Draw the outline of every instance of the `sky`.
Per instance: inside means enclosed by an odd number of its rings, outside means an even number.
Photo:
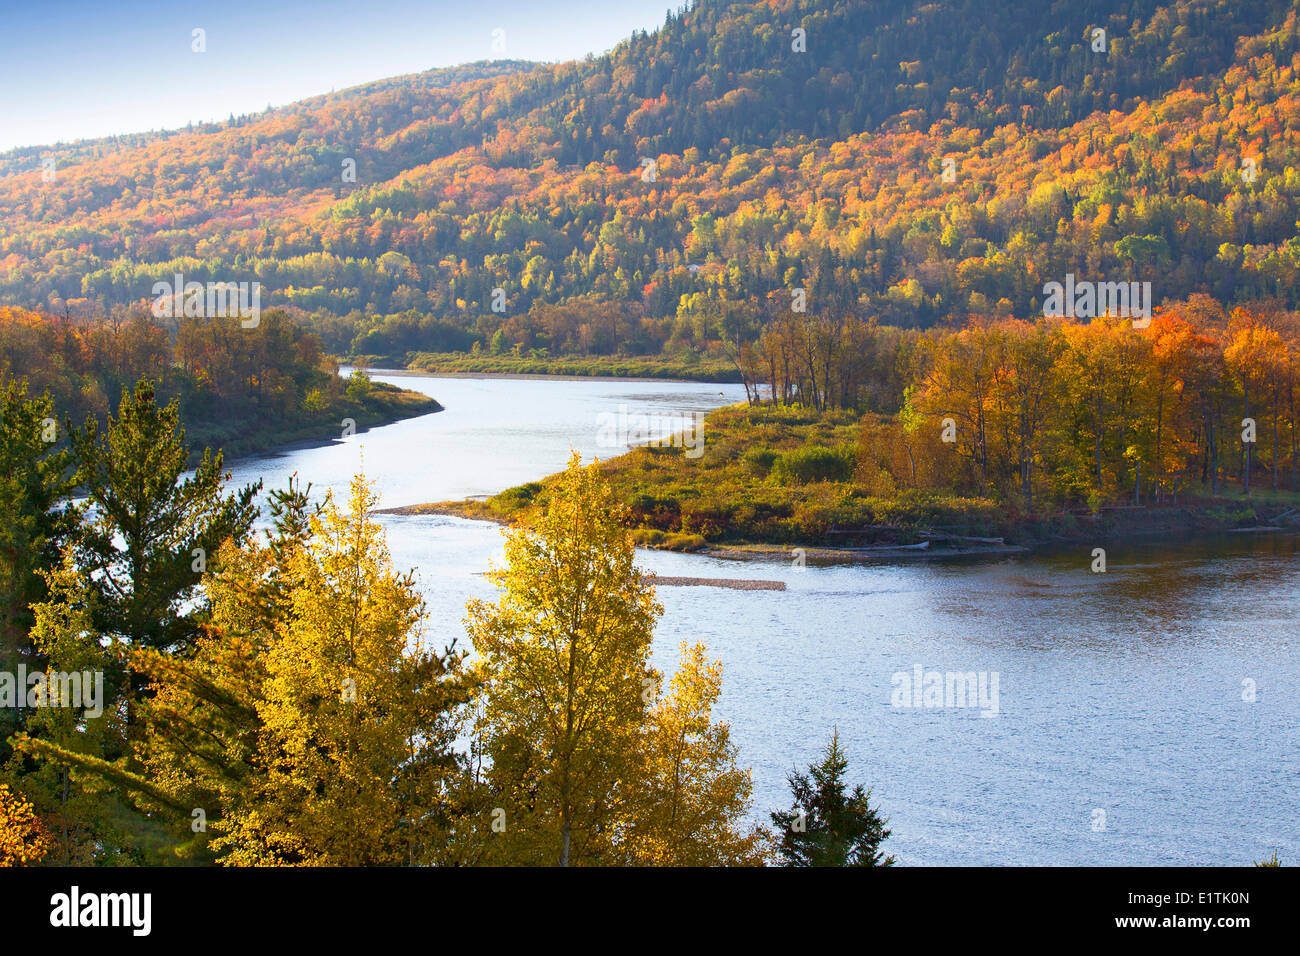
[[[114,134],[184,127],[187,123],[219,120],[392,76],[485,59],[568,60],[606,51],[636,30],[654,30],[681,0],[221,0],[0,0],[0,151]],[[206,52],[195,52],[194,30],[203,29]],[[493,50],[495,30],[503,31],[504,52]]]

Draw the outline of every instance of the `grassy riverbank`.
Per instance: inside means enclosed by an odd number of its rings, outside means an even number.
[[[666,379],[706,382],[735,383],[741,379],[734,365],[717,360],[702,358],[683,360],[650,357],[638,358],[599,356],[558,356],[476,355],[462,352],[440,353],[417,352],[400,359],[378,356],[362,356],[355,360],[373,367],[397,366],[409,371],[433,374],[552,375],[591,377]]]
[[[736,405],[713,412],[706,421],[704,453],[688,459],[681,448],[639,448],[600,465],[630,513],[638,545],[679,550],[708,550],[739,557],[805,547],[809,558],[890,557],[1006,553],[1050,542],[1099,542],[1146,536],[1172,536],[1233,530],[1268,524],[1291,507],[1300,507],[1300,497],[1288,492],[1258,491],[1246,498],[1234,487],[1217,496],[1184,496],[1177,506],[1145,507],[1128,505],[1019,514],[992,499],[907,491],[888,498],[872,496],[856,481],[855,443],[859,436],[859,417],[852,413]],[[551,478],[514,487],[483,501],[445,502],[398,509],[405,513],[446,513],[501,522],[525,516],[545,505]]]
[[[326,442],[341,437],[344,419],[352,418],[358,431],[442,410],[442,406],[433,398],[418,392],[379,382],[371,382],[365,395],[342,395],[327,408],[311,413],[305,412],[296,420],[260,423],[241,421],[222,424],[205,421],[187,425],[187,441],[198,455],[206,447],[223,450],[226,460],[258,454],[292,444]]]

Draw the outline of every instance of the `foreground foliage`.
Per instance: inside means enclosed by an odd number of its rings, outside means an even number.
[[[500,859],[514,863],[712,865],[761,861],[760,838],[745,827],[750,791],[749,774],[736,769],[726,727],[713,724],[708,713],[719,691],[720,672],[705,659],[702,646],[686,651],[669,695],[657,701],[660,675],[649,666],[650,640],[661,607],[633,564],[634,549],[610,490],[593,467],[582,468],[576,452],[536,523],[507,532],[506,565],[491,576],[503,593],[498,603],[470,602],[468,626],[488,673],[481,725],[483,752],[492,762],[483,779],[501,806]]]
[[[881,867],[894,865],[895,859],[880,848],[891,834],[876,808],[870,807],[870,792],[857,785],[848,791],[844,778],[848,764],[835,732],[821,762],[810,766],[807,774],[795,772],[788,778],[795,801],[790,810],[773,812],[770,816],[780,835],[777,851],[781,865],[794,867],[823,866]]]
[[[270,493],[268,529],[254,533],[248,523],[249,489],[228,497],[211,457],[192,480],[176,476],[186,452],[174,405],[160,410],[143,384],[110,422],[102,443],[90,427],[73,445],[86,460],[102,515],[86,522],[84,542],[63,547],[54,566],[37,568],[45,599],[30,604],[29,659],[52,671],[105,675],[101,698],[24,709],[0,783],[0,849],[6,862],[87,865],[214,863],[225,865],[758,865],[768,859],[771,835],[751,822],[751,774],[739,767],[728,727],[711,716],[722,687],[721,667],[698,645],[686,647],[666,691],[648,656],[659,605],[636,567],[625,521],[598,469],[573,461],[536,523],[509,532],[497,603],[474,601],[466,608],[477,660],[451,646],[432,651],[424,633],[424,608],[411,575],[395,572],[380,529],[370,517],[377,499],[364,478],[354,478],[346,507],[329,496],[319,505],[296,483]],[[194,582],[149,549],[181,552],[219,527],[225,537]],[[154,615],[136,632],[131,614],[147,599]],[[150,466],[149,477],[125,466],[134,451]],[[97,554],[102,568],[87,576],[82,561]]]

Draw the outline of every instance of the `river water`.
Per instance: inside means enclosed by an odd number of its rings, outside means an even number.
[[[885,845],[905,865],[1069,865],[1249,864],[1278,850],[1285,864],[1300,863],[1300,566],[1295,537],[1279,534],[1107,548],[1108,572],[1091,573],[1091,548],[976,562],[927,562],[798,568],[788,560],[742,562],[656,551],[637,552],[642,567],[662,575],[781,579],[786,592],[662,586],[657,594],[665,609],[654,642],[654,664],[668,677],[676,667],[679,643],[702,641],[725,668],[717,715],[728,722],[743,766],[753,767],[755,819],[790,803],[786,774],[815,760],[836,727],[850,760],[849,778],[870,787],[894,834]],[[232,462],[234,481],[283,486],[294,472],[317,491],[343,492],[357,470],[375,479],[385,507],[489,494],[561,470],[574,447],[588,460],[621,452],[599,446],[598,414],[684,415],[744,399],[740,385],[579,380],[413,377],[374,373],[372,377],[433,395],[446,411],[363,432],[339,443]],[[494,588],[479,574],[503,554],[498,526],[451,517],[381,515],[396,566],[414,570],[428,604],[427,634],[465,645],[464,606],[470,597],[492,599]],[[972,674],[984,697],[965,700],[947,674]],[[952,692],[928,696],[907,686],[919,669],[922,684],[952,684]]]

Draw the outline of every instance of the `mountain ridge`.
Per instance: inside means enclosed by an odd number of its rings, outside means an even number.
[[[669,14],[661,30],[636,34],[601,58],[516,69],[442,88],[380,80],[345,99],[317,97],[253,123],[155,142],[59,170],[52,185],[33,172],[0,179],[0,302],[78,312],[147,300],[153,282],[179,271],[200,281],[253,278],[263,283],[269,303],[297,309],[337,351],[380,354],[488,343],[498,329],[522,348],[643,351],[704,344],[717,333],[705,326],[740,301],[757,307],[802,282],[822,301],[904,325],[924,325],[973,312],[1030,313],[1043,281],[1072,270],[1134,280],[1164,274],[1157,296],[1293,297],[1300,187],[1295,181],[1297,4],[1272,0],[1245,8],[1221,2],[1004,4],[979,18],[973,2],[775,0],[761,3],[701,3]],[[611,332],[547,329],[576,322],[556,312],[596,302],[619,304]],[[1107,29],[1105,53],[1091,51],[1094,29]],[[1255,159],[1258,179],[1240,179],[1244,160]],[[344,182],[339,171],[355,160],[357,183]],[[793,50],[795,28],[805,30],[806,53]],[[990,84],[998,62],[1008,67],[1000,88]],[[423,315],[414,332],[393,316]],[[506,312],[492,310],[495,289],[505,292]],[[952,159],[955,182],[943,182],[944,159]],[[989,87],[940,86],[984,78]],[[940,36],[962,40],[945,51]]]

